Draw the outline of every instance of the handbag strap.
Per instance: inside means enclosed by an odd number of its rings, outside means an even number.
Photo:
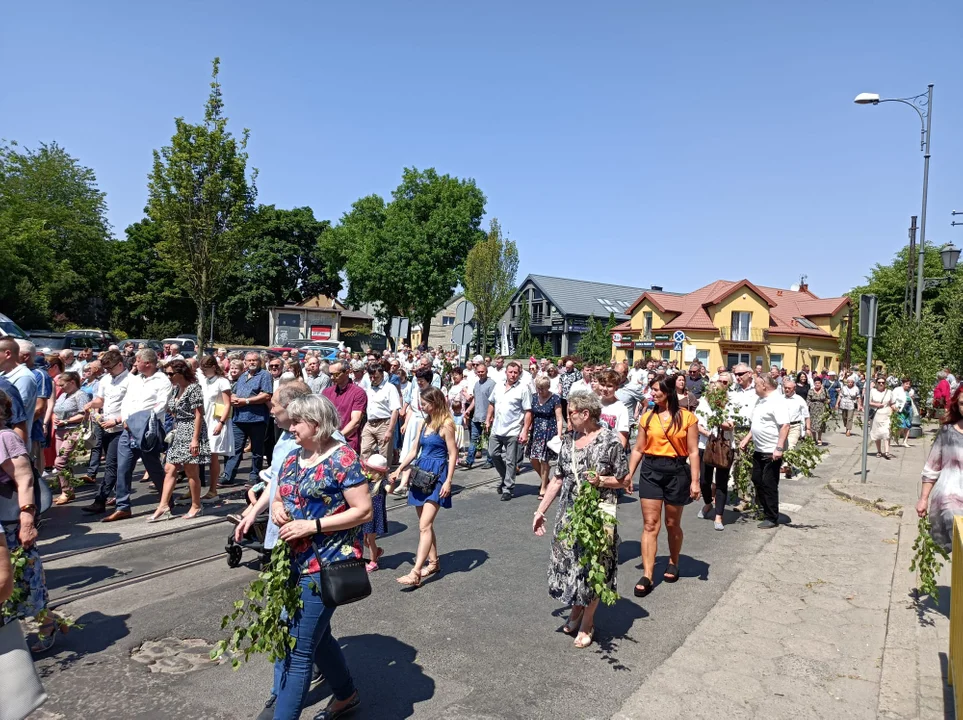
[[[684,454],[679,452],[672,440],[672,439],[666,431],[665,427],[661,419],[661,415],[658,413],[657,417],[664,436],[672,448],[677,454],[677,458],[683,458],[686,456]],[[670,425],[671,428],[671,422]]]

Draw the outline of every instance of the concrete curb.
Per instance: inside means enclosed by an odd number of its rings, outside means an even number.
[[[902,517],[903,513],[902,506],[894,503],[890,503],[881,498],[871,499],[865,497],[856,492],[844,489],[840,486],[831,482],[826,484],[826,488],[833,493],[838,496],[869,507],[883,513]]]

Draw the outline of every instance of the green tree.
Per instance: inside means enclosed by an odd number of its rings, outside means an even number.
[[[922,397],[926,397],[935,385],[937,372],[943,367],[943,346],[940,338],[942,323],[924,311],[921,322],[917,323],[914,319],[905,319],[901,322],[889,323],[882,331],[879,337],[881,349],[877,357],[885,364],[888,372],[899,377],[909,376]]]
[[[484,355],[487,351],[487,340],[490,331],[507,310],[516,288],[515,283],[519,260],[517,247],[514,241],[503,240],[500,225],[497,219],[493,217],[487,237],[470,250],[466,259],[464,282],[465,297],[475,306],[475,323],[480,339],[480,352]]]
[[[214,58],[211,88],[202,124],[189,124],[182,118],[175,118],[176,131],[169,145],[153,153],[153,168],[149,176],[148,216],[159,226],[161,236],[160,253],[175,273],[178,285],[188,293],[197,307],[197,335],[204,338],[205,314],[224,289],[224,282],[239,259],[246,222],[252,213],[256,194],[256,170],[249,181],[247,177],[247,146],[249,131],[244,128],[240,142],[228,131],[221,89],[218,79],[219,58]]]
[[[481,218],[484,213],[485,197],[473,180],[464,180],[438,174],[433,168],[421,172],[415,168],[405,168],[401,184],[395,189],[389,204],[376,194],[357,200],[343,217],[334,234],[346,254],[345,270],[349,286],[349,301],[380,303],[384,321],[395,315],[412,315],[412,324],[422,323],[424,338],[429,336],[431,319],[445,304],[463,278],[465,261],[470,250],[485,235],[480,229]]]
[[[126,227],[126,240],[114,242],[111,262],[104,276],[105,283],[110,299],[110,313],[111,327],[123,329],[130,337],[158,337],[156,333],[159,329],[164,337],[183,332],[190,328],[194,319],[194,303],[178,284],[174,272],[162,259],[159,252],[161,238],[158,226],[148,218]]]
[[[330,222],[316,220],[310,207],[279,209],[272,205],[260,205],[246,226],[244,246],[225,286],[226,292],[219,303],[234,331],[263,341],[267,340],[266,309],[271,306],[300,302],[321,293],[335,298],[343,286],[339,272],[343,269],[344,256],[330,231]]]
[[[531,332],[531,319],[527,300],[523,299],[517,322],[519,330],[518,338],[516,342],[514,356],[521,357],[530,355],[532,349],[533,339]]]
[[[594,315],[589,318],[587,332],[583,334],[576,349],[576,353],[589,363],[594,364],[608,363],[612,356],[612,340],[610,332],[617,324],[614,315],[610,313],[608,321],[605,325],[597,320]]]
[[[56,143],[42,144],[37,150],[21,149],[16,143],[0,144],[0,261],[9,277],[18,277],[17,283],[6,282],[0,292],[0,310],[27,326],[45,325],[53,321],[60,324],[106,325],[107,315],[102,279],[104,265],[109,256],[111,240],[110,227],[106,219],[105,193],[98,189],[94,172],[81,164]]]

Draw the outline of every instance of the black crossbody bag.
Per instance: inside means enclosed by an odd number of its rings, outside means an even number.
[[[369,596],[372,590],[368,574],[365,568],[366,562],[364,558],[352,559],[328,563],[323,563],[316,543],[312,538],[311,545],[320,569],[319,576],[319,585],[322,601],[326,607],[335,607],[356,602]],[[301,477],[299,470],[298,482],[300,485]]]
[[[417,460],[412,465],[409,477],[409,485],[413,488],[425,494],[431,494],[440,478],[440,473],[431,473],[418,467]],[[419,459],[423,448],[422,444],[427,426],[427,419],[423,426],[419,443]]]

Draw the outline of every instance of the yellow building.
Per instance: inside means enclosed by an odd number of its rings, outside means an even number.
[[[699,359],[713,372],[720,366],[731,367],[737,363],[772,365],[798,371],[804,364],[813,369],[840,369],[840,336],[845,330],[851,308],[848,297],[818,298],[804,285],[788,290],[757,286],[744,279],[739,281],[717,281],[687,294],[643,293],[629,310],[631,318],[613,329],[613,357],[631,362],[651,356],[684,364]]]

